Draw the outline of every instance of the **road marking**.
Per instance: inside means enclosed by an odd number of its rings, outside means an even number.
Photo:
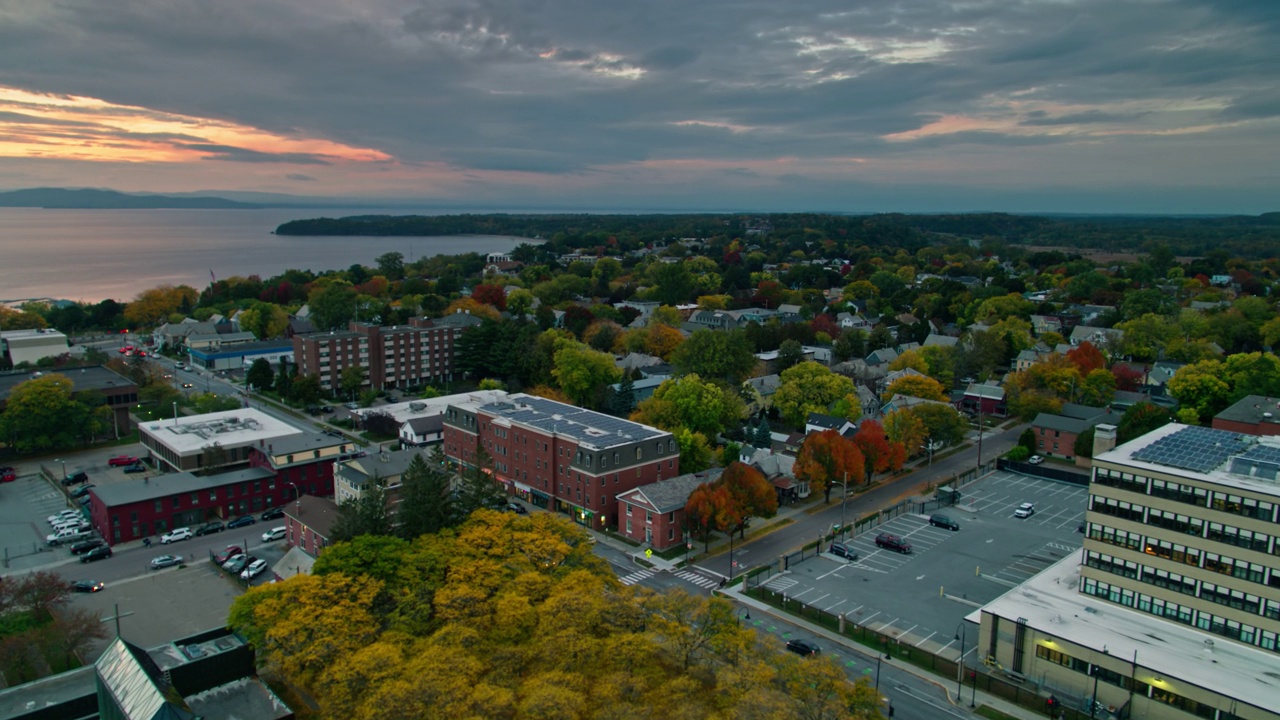
[[[925,575],[919,575],[921,576],[917,576],[916,579],[918,581],[923,579],[927,576]]]
[[[816,578],[818,580],[824,579],[829,576],[850,565],[847,563],[839,566],[828,572],[821,575]]]
[[[874,618],[881,614],[881,611],[877,611],[877,612],[873,614],[862,619],[862,624],[866,625]]]
[[[816,589],[813,587],[811,587],[797,594],[792,596],[792,599],[797,599],[803,595],[813,591]]]
[[[620,582],[625,585],[632,585],[654,576],[655,572],[647,569],[634,572],[626,576],[620,578]]]
[[[823,611],[827,612],[831,612],[834,608],[838,607],[848,601],[847,599],[843,599],[834,605],[830,606]]]
[[[830,596],[830,593],[829,593],[822,596],[806,602],[807,605],[815,605],[817,603]]]
[[[915,647],[919,647],[935,635],[938,633],[932,632],[927,636],[919,641],[919,642],[915,644]]]

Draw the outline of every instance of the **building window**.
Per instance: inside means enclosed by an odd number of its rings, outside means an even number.
[[[627,506],[626,504],[626,515],[631,517],[632,513],[632,506],[628,504]]]
[[[648,511],[646,511],[646,524],[652,524],[653,519],[652,512]]]

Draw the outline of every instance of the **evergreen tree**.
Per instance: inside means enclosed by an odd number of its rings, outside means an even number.
[[[506,493],[493,476],[493,461],[483,446],[477,443],[475,466],[465,469],[460,475],[457,489],[454,495],[454,507],[460,519],[468,518],[476,509],[501,507],[505,503]]]
[[[387,500],[387,492],[384,479],[376,475],[369,479],[363,492],[359,498],[347,500],[338,505],[338,516],[333,527],[330,538],[332,542],[346,541],[361,535],[391,535],[392,525]]]
[[[754,431],[752,443],[755,447],[767,449],[771,447],[772,441],[770,424],[765,416],[761,415],[760,421]]]
[[[397,517],[396,534],[405,539],[412,540],[424,534],[435,533],[455,522],[450,494],[449,475],[443,467],[435,462],[428,463],[421,454],[417,454],[403,473]],[[438,445],[436,452],[441,452]]]
[[[626,418],[635,407],[635,400],[634,383],[629,372],[625,372],[618,388],[611,397],[609,411],[617,417]]]
[[[263,358],[258,358],[251,364],[250,368],[246,374],[246,382],[254,388],[260,390],[264,390],[272,387],[274,380],[274,373],[269,362]]]

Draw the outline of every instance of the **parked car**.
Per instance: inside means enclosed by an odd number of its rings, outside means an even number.
[[[105,583],[100,581],[88,580],[79,580],[71,582],[70,587],[73,592],[79,592],[94,593],[100,591],[105,588]]]
[[[263,542],[269,542],[282,539],[284,538],[287,532],[287,528],[284,526],[278,526],[267,531],[262,534],[262,538]]]
[[[838,542],[833,542],[829,550],[830,554],[845,558],[852,561],[859,560],[859,553],[849,546],[844,543]]]
[[[90,483],[80,487],[71,493],[70,497],[77,499],[85,497],[89,494],[89,489],[96,487],[94,484]]]
[[[233,557],[243,554],[242,548],[232,545],[234,546],[229,546],[224,550],[214,555],[214,562],[220,566],[224,564]]]
[[[167,544],[179,541],[191,539],[195,534],[187,527],[176,528],[169,532],[161,536],[161,544]]]
[[[260,519],[264,522],[280,518],[284,516],[284,509],[280,507],[272,508],[265,511],[260,515]]]
[[[354,401],[345,403],[345,407],[350,410],[358,410],[360,407],[359,403]]]
[[[0,483],[8,482],[12,482],[16,480],[17,476],[15,469],[12,467],[6,466],[4,467],[0,467]]]
[[[904,554],[908,554],[912,553],[912,546],[902,537],[887,533],[880,533],[876,538],[875,542],[877,546],[896,551]]]
[[[178,370],[185,370],[186,366],[184,362],[175,362],[174,367]]]
[[[81,563],[87,563],[111,557],[113,553],[110,547],[104,545],[93,549],[81,555],[80,560]]]
[[[194,532],[195,536],[202,536],[224,531],[224,524],[220,521],[214,521],[204,524]]]
[[[86,529],[82,529],[78,527],[65,528],[47,536],[46,540],[48,545],[54,546],[81,541],[91,537],[91,533]]]
[[[82,516],[76,516],[74,517],[69,517],[65,519],[61,519],[54,523],[53,528],[55,533],[70,529],[87,529],[87,524]]]
[[[248,526],[256,523],[255,517],[248,515],[244,515],[236,518],[226,523],[226,529],[233,529]]]
[[[522,504],[516,501],[511,501],[505,504],[508,511],[523,515],[528,514],[527,508]]]
[[[323,413],[330,413],[334,411],[334,408],[328,404],[319,406],[319,410]]]
[[[1028,518],[1034,514],[1034,503],[1026,502],[1020,505],[1014,512],[1015,518]]]
[[[72,544],[69,551],[74,555],[80,555],[104,545],[103,541],[99,539],[90,539]]]
[[[791,652],[804,656],[809,656],[821,653],[820,647],[808,641],[798,639],[794,639],[787,642],[786,649]]]
[[[49,516],[46,520],[52,525],[56,524],[67,519],[77,519],[82,517],[81,512],[71,509],[65,509],[56,514]]]
[[[153,559],[150,563],[150,568],[154,570],[179,565],[184,561],[182,555],[162,555]]]
[[[945,528],[957,532],[960,528],[959,524],[953,519],[945,515],[935,513],[930,516],[929,523],[932,526]]]
[[[1044,462],[1045,458],[1039,455],[1033,455],[1027,460],[1031,464],[1037,465]]]
[[[62,480],[62,484],[68,487],[72,485],[83,483],[89,480],[87,473],[81,470],[74,472]]]
[[[256,559],[250,563],[241,571],[240,576],[241,580],[250,580],[263,572],[267,567],[266,561],[261,559]]]
[[[145,472],[147,468],[143,463],[137,462],[124,468],[123,472],[127,474],[140,473]]]
[[[186,383],[182,383],[182,388],[187,389],[193,388],[193,384],[189,382],[184,382]]]
[[[241,554],[233,557],[222,565],[222,568],[232,573],[239,573],[245,566],[257,559],[245,554]]]
[[[124,466],[130,465],[138,462],[140,459],[134,456],[122,455],[120,456],[116,456],[109,459],[107,464],[111,467]]]

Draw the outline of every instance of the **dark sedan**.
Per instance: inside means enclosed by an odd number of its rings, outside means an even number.
[[[140,462],[138,462],[125,467],[123,471],[125,474],[141,473],[146,471],[146,466]]]
[[[77,592],[95,593],[105,588],[105,583],[100,581],[86,580],[79,580],[71,582],[71,587],[72,591]]]
[[[100,546],[89,551],[80,556],[80,563],[87,563],[103,559],[110,558],[112,554],[111,548],[106,546]]]
[[[105,543],[100,540],[94,539],[73,544],[70,548],[70,552],[75,555],[81,555],[100,547],[104,546]]]
[[[204,524],[194,532],[196,536],[200,536],[207,535],[223,531],[224,529],[224,524],[218,520]]]
[[[283,508],[271,508],[262,513],[260,517],[263,522],[280,518],[284,516],[284,512]]]
[[[230,521],[226,525],[226,529],[233,529],[247,526],[257,523],[254,517],[247,515],[238,517]]]

